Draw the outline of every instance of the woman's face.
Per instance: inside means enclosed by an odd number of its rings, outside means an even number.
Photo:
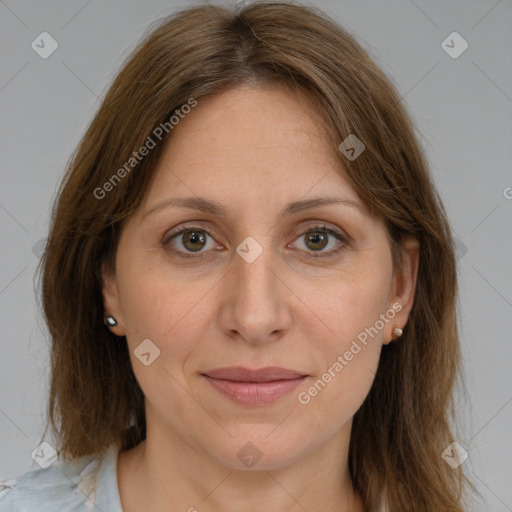
[[[200,101],[174,130],[142,208],[124,226],[118,246],[115,276],[105,275],[103,289],[106,314],[113,314],[119,325],[111,330],[127,337],[133,369],[146,398],[148,437],[180,445],[232,468],[272,469],[297,461],[337,440],[349,438],[352,417],[367,396],[376,372],[382,344],[391,341],[393,327],[404,327],[412,304],[417,266],[417,245],[407,249],[403,274],[393,276],[391,254],[383,221],[370,216],[346,178],[318,120],[316,109],[306,98],[281,87],[242,86]],[[270,370],[252,375],[249,371],[275,367],[290,371]]]

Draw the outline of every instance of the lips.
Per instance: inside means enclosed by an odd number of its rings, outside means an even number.
[[[227,367],[207,371],[202,375],[215,389],[234,402],[252,406],[269,404],[281,398],[289,393],[309,376],[296,371],[279,367],[267,367],[255,370],[242,367]]]
[[[278,367],[267,367],[256,370],[247,369],[243,367],[228,367],[211,370],[204,373],[206,375],[215,379],[242,382],[267,382],[283,380],[290,380],[299,378],[305,375],[295,371]]]

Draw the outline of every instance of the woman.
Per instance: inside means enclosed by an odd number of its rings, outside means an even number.
[[[6,483],[0,495],[0,511],[19,506],[32,510],[177,511],[262,510],[266,511],[464,511],[466,487],[474,489],[465,475],[450,427],[454,414],[452,394],[460,360],[456,311],[457,284],[453,242],[446,214],[430,176],[410,119],[392,85],[352,36],[317,10],[294,4],[257,2],[232,11],[214,6],[193,7],[161,21],[128,59],[111,87],[76,152],[61,187],[42,264],[44,311],[53,341],[48,414],[61,462]],[[458,463],[448,464],[442,455],[447,450]]]

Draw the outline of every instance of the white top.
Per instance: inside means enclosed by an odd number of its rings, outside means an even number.
[[[112,443],[104,452],[94,455],[88,455],[68,461],[56,461],[50,466],[29,471],[14,479],[0,481],[0,512],[106,512],[123,512],[121,505],[117,475],[117,464],[119,449],[118,443]],[[383,507],[382,512],[386,512]]]
[[[105,451],[100,454],[83,456],[66,462],[58,461],[47,467],[29,471],[14,479],[0,481],[0,512],[83,512],[87,511],[122,512],[117,477],[117,463],[119,448],[116,443],[112,443]]]

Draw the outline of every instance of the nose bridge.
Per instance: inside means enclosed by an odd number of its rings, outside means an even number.
[[[233,264],[233,274],[231,278],[229,310],[232,314],[227,327],[231,330],[235,329],[249,341],[262,341],[275,331],[284,331],[288,324],[286,310],[285,297],[282,284],[275,269],[278,267],[276,255],[272,251],[270,236],[260,236],[256,237],[248,236],[236,248],[236,253]]]
[[[270,241],[270,236],[259,236],[257,241],[256,237],[248,236],[236,248],[237,257],[235,258],[234,269],[239,286],[235,286],[239,295],[238,299],[242,307],[248,302],[256,306],[260,307],[265,304],[269,304],[274,301],[277,292],[276,277],[270,270],[275,264],[275,256],[273,253]]]

